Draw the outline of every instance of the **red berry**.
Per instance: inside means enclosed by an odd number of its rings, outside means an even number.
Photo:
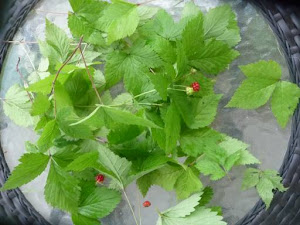
[[[151,202],[147,201],[146,200],[143,204],[144,207],[150,207],[151,206]]]
[[[106,177],[102,174],[99,174],[95,177],[96,183],[100,184],[104,182],[105,178]]]
[[[191,88],[192,87],[194,92],[198,92],[200,90],[200,86],[198,82],[195,82],[191,84]]]

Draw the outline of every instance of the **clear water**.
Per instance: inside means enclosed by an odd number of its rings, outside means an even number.
[[[195,3],[204,11],[221,4],[227,3],[231,5],[237,14],[242,37],[242,42],[236,47],[242,55],[231,65],[229,70],[219,75],[216,85],[216,91],[224,94],[216,120],[213,125],[215,129],[242,140],[251,145],[249,150],[262,161],[261,167],[279,169],[286,150],[290,131],[290,125],[283,131],[277,124],[268,105],[257,110],[248,111],[233,109],[222,109],[226,104],[244,77],[237,66],[265,59],[274,59],[282,65],[285,80],[288,76],[287,66],[278,46],[276,39],[268,25],[254,8],[246,2],[239,0],[196,0]],[[248,212],[258,199],[255,190],[240,191],[241,181],[244,168],[240,167],[233,170],[230,174],[232,181],[225,179],[212,183],[205,177],[201,178],[204,183],[214,187],[215,194],[212,205],[222,205],[225,219],[229,224],[234,224]],[[14,40],[35,41],[44,37],[45,21],[46,17],[67,31],[67,15],[47,13],[43,11],[60,12],[67,12],[71,9],[67,0],[42,0],[28,17],[24,26],[20,28]],[[12,84],[19,82],[19,77],[15,70],[19,55],[22,59],[20,66],[25,76],[37,68],[40,60],[39,50],[37,44],[13,44],[10,49],[3,68],[0,94],[2,98]],[[18,164],[18,160],[25,150],[24,143],[28,140],[35,141],[37,137],[32,130],[19,127],[10,121],[1,111],[1,141],[8,164],[11,170]],[[157,215],[154,208],[163,210],[177,203],[174,193],[166,192],[158,187],[152,187],[145,199],[152,201],[153,207],[147,208],[139,207],[144,200],[137,190],[134,183],[127,188],[127,192],[137,215],[141,215],[143,225],[156,225]],[[45,172],[37,179],[21,188],[27,198],[38,211],[51,223],[57,225],[63,225],[72,224],[69,215],[51,207],[44,201],[43,190],[47,173]],[[130,225],[134,223],[127,204],[123,201],[111,215],[103,220],[103,225]],[[149,4],[162,7],[172,14],[175,18],[179,18],[184,2],[176,4],[180,1],[170,0],[158,0]],[[271,153],[273,157],[269,157]]]

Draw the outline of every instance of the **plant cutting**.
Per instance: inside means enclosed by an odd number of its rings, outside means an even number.
[[[3,108],[6,115],[19,126],[32,127],[40,136],[36,143],[26,142],[26,152],[1,190],[8,190],[19,187],[31,181],[49,167],[48,176],[44,192],[46,201],[52,206],[70,213],[74,224],[98,224],[100,219],[110,214],[119,204],[123,196],[130,208],[136,225],[140,224],[126,192],[126,186],[135,181],[144,197],[152,185],[157,185],[168,191],[175,191],[179,204],[162,212],[157,208],[158,218],[157,225],[185,224],[202,225],[222,225],[227,223],[223,221],[221,207],[208,206],[214,191],[201,182],[200,175],[209,176],[211,180],[230,179],[231,168],[238,166],[248,166],[241,188],[246,189],[254,187],[268,208],[272,201],[274,190],[285,191],[278,173],[272,170],[259,170],[254,166],[261,162],[248,151],[248,144],[213,129],[211,125],[216,117],[222,93],[214,93],[214,83],[220,73],[229,68],[230,63],[241,54],[233,48],[241,41],[235,13],[226,5],[215,8],[206,13],[201,12],[193,3],[186,3],[179,21],[174,21],[171,15],[162,9],[116,0],[110,2],[91,0],[69,0],[73,10],[68,16],[68,25],[72,34],[72,39],[61,29],[47,19],[46,24],[45,41],[39,41],[41,55],[40,71],[36,71],[8,90],[3,101]],[[254,109],[266,104],[271,97],[271,109],[279,124],[285,128],[298,103],[300,91],[297,85],[281,80],[281,69],[278,63],[271,61],[259,61],[240,66],[241,71],[246,77],[226,107]],[[146,208],[155,207],[148,198],[142,205]]]

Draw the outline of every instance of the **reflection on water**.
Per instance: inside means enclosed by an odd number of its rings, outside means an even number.
[[[196,2],[203,11],[224,3],[228,3],[232,5],[237,14],[242,37],[242,41],[237,48],[242,55],[231,65],[229,70],[219,75],[216,85],[216,91],[225,95],[221,102],[218,116],[214,124],[214,128],[242,140],[251,145],[250,151],[262,161],[261,168],[279,168],[286,149],[290,130],[290,126],[285,130],[280,129],[271,113],[269,105],[256,110],[249,111],[232,109],[223,109],[237,87],[244,78],[237,65],[247,64],[262,59],[274,59],[283,66],[284,77],[287,78],[288,72],[284,59],[278,48],[276,39],[268,26],[252,6],[240,0],[197,0]],[[240,167],[233,170],[230,174],[232,181],[225,179],[212,183],[206,178],[202,178],[204,183],[208,184],[214,188],[215,194],[212,204],[216,205],[220,204],[223,208],[225,220],[230,224],[237,222],[254,204],[258,199],[257,195],[254,190],[240,192],[241,181],[244,168]],[[0,93],[2,98],[9,87],[14,83],[19,82],[19,77],[14,69],[19,55],[22,59],[21,68],[24,74],[28,74],[36,69],[39,63],[38,45],[34,44],[28,45],[16,45],[12,46],[6,59]],[[1,113],[1,141],[9,167],[13,168],[18,164],[18,160],[24,151],[24,142],[28,140],[34,141],[38,137],[29,129],[21,128],[15,125]],[[176,203],[175,194],[166,192],[158,187],[152,187],[146,198],[152,202],[152,207],[148,208],[140,207],[143,200],[133,183],[128,187],[127,192],[133,204],[137,215],[141,214],[143,225],[152,225],[156,223],[157,216],[155,211],[155,207],[163,210]],[[43,195],[43,189],[46,178],[45,172],[37,179],[21,188],[25,195],[37,210],[48,220],[53,224],[58,225],[72,224],[69,216],[61,211],[52,209],[45,201]],[[67,29],[67,16],[33,11],[25,24],[16,35],[15,40],[23,40],[32,41],[43,38],[46,17],[61,27]],[[103,220],[103,225],[130,225],[134,224],[128,205],[123,201],[113,214]],[[36,9],[43,10],[49,10],[55,12],[67,12],[71,8],[66,0],[42,0]],[[163,1],[157,0],[151,4],[166,8],[177,20],[184,3],[176,4],[180,1],[171,0]],[[272,158],[268,156],[272,153]]]

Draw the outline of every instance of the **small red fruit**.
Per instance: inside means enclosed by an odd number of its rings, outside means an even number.
[[[144,207],[150,207],[151,206],[151,202],[147,201],[146,200],[143,204]]]
[[[97,184],[100,184],[104,182],[105,178],[106,177],[102,174],[98,174],[95,178]]]
[[[200,90],[200,86],[198,82],[195,82],[191,84],[191,88],[192,87],[194,92],[198,92]]]

